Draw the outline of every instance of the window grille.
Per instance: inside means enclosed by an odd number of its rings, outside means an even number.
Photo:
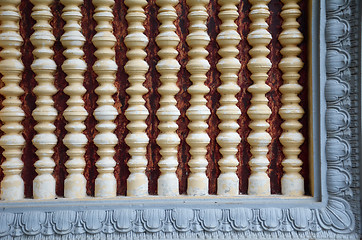
[[[48,0],[14,1],[0,0],[0,93],[1,199],[0,238],[53,239],[99,239],[288,238],[357,239],[360,228],[360,203],[358,179],[359,170],[360,122],[360,36],[353,34],[360,30],[360,6],[358,1],[254,0],[249,1],[135,0],[116,1],[110,0]]]
[[[212,194],[234,196],[241,194],[258,195],[281,194],[297,196],[304,196],[304,179],[308,179],[307,120],[307,60],[305,35],[307,30],[307,1],[271,1],[200,1],[104,1],[41,1],[19,2],[3,3],[2,34],[4,38],[11,35],[16,46],[3,39],[3,106],[1,114],[3,123],[3,158],[2,199],[12,200],[32,197],[36,199],[73,198],[83,198],[87,196],[114,197],[118,195],[139,196],[153,195],[172,196],[183,194],[198,196]],[[281,189],[297,178],[298,192]],[[19,189],[14,190],[14,179]]]

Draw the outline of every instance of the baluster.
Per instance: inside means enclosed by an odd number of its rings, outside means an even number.
[[[282,25],[283,30],[279,37],[279,40],[283,47],[281,51],[283,57],[278,67],[282,70],[284,83],[280,88],[282,95],[282,106],[278,112],[284,121],[281,126],[283,130],[280,140],[283,146],[283,151],[285,158],[282,162],[283,168],[285,172],[281,180],[282,190],[282,195],[296,196],[300,196],[304,195],[304,180],[300,173],[302,162],[298,157],[301,151],[299,148],[304,141],[304,137],[299,131],[303,126],[298,120],[302,118],[304,111],[298,103],[301,101],[298,95],[302,90],[302,86],[298,82],[300,77],[299,72],[303,68],[303,63],[298,56],[302,50],[297,46],[303,41],[303,36],[298,29],[300,25],[296,20],[301,14],[298,3],[299,0],[281,0],[284,4],[281,15],[284,21]]]
[[[267,46],[271,40],[271,34],[267,31],[268,25],[265,20],[270,14],[267,4],[271,1],[269,0],[250,0],[252,7],[249,15],[252,22],[250,27],[251,31],[247,38],[252,48],[249,52],[251,56],[248,67],[252,74],[251,77],[254,83],[247,90],[252,93],[251,105],[247,112],[251,120],[250,127],[252,130],[247,140],[251,147],[252,158],[249,163],[251,170],[251,175],[249,179],[248,194],[253,195],[270,195],[270,180],[266,172],[268,168],[269,162],[267,158],[268,146],[271,141],[271,137],[265,130],[270,126],[266,121],[271,114],[271,111],[267,104],[268,101],[265,95],[271,88],[265,83],[268,77],[268,72],[271,67],[271,63],[267,56],[270,52]]]
[[[189,127],[190,132],[186,140],[190,147],[191,158],[189,162],[190,170],[190,174],[188,178],[188,186],[187,193],[190,195],[208,195],[208,179],[205,172],[208,164],[205,156],[207,151],[206,147],[211,140],[205,130],[209,127],[206,121],[210,115],[210,111],[206,105],[207,100],[203,97],[210,90],[204,83],[207,79],[206,74],[210,67],[210,65],[206,59],[208,52],[205,48],[208,44],[210,39],[207,33],[206,21],[208,16],[205,6],[210,2],[207,0],[201,0],[197,1],[193,0],[188,0],[187,3],[190,7],[188,17],[190,21],[189,34],[186,40],[190,48],[189,55],[190,59],[186,67],[191,74],[190,79],[193,85],[187,90],[191,94],[190,107],[186,113],[186,114],[190,121]]]
[[[65,33],[61,36],[61,41],[66,50],[63,53],[66,59],[62,67],[63,71],[67,74],[66,80],[69,84],[63,91],[71,97],[67,102],[68,106],[64,112],[64,117],[68,122],[65,127],[68,132],[63,141],[68,148],[67,153],[70,159],[64,164],[67,168],[68,175],[65,180],[64,187],[64,196],[67,198],[82,198],[86,196],[86,180],[83,174],[85,163],[84,157],[85,151],[84,147],[87,143],[87,139],[83,132],[86,128],[83,122],[87,116],[87,112],[84,107],[84,103],[82,97],[86,90],[83,85],[84,76],[83,75],[87,67],[83,59],[84,53],[82,49],[85,39],[81,32],[81,27],[79,22],[82,17],[79,6],[84,1],[80,0],[60,0],[64,7],[62,16],[66,23],[64,29]]]
[[[127,195],[132,196],[143,196],[148,194],[148,180],[145,171],[148,162],[146,158],[146,147],[149,141],[148,137],[145,131],[147,127],[145,121],[149,113],[145,106],[144,107],[145,101],[142,96],[147,93],[147,89],[142,85],[145,80],[145,75],[147,72],[149,67],[147,63],[144,59],[147,55],[144,49],[148,43],[148,39],[143,33],[145,29],[142,24],[146,18],[144,11],[147,1],[145,0],[125,0],[125,4],[129,7],[127,12],[126,19],[128,22],[128,34],[125,39],[125,43],[128,48],[127,56],[129,60],[125,66],[125,70],[129,77],[130,87],[126,90],[130,97],[128,102],[129,106],[125,112],[126,117],[130,122],[127,126],[130,132],[126,138],[126,142],[130,148],[129,153],[131,157],[127,164],[129,168],[130,174],[127,180]]]
[[[113,18],[112,8],[115,0],[93,0],[93,4],[96,6],[94,17],[97,23],[96,29],[97,33],[93,37],[92,42],[97,49],[95,55],[98,59],[92,67],[97,75],[97,80],[99,84],[95,91],[98,94],[97,107],[94,112],[95,118],[98,122],[96,126],[98,133],[94,139],[94,143],[98,148],[97,153],[100,157],[96,164],[98,175],[95,181],[95,197],[116,197],[116,180],[114,174],[114,168],[116,163],[113,157],[115,153],[114,148],[118,141],[117,137],[113,132],[116,127],[114,121],[118,115],[112,96],[117,90],[114,84],[115,76],[118,66],[114,60],[115,54],[114,48],[116,39],[112,32],[113,28],[111,23]]]
[[[180,115],[180,113],[176,105],[175,95],[179,90],[176,84],[177,78],[177,74],[180,69],[180,65],[176,59],[178,53],[176,48],[180,40],[175,32],[176,28],[173,23],[177,17],[176,11],[174,7],[178,2],[177,0],[157,0],[157,3],[160,7],[158,17],[162,24],[160,27],[160,33],[155,40],[160,47],[159,55],[161,59],[156,66],[161,75],[160,80],[162,84],[158,90],[161,95],[159,111],[158,109],[157,114],[160,121],[159,128],[161,132],[157,138],[157,142],[161,148],[160,152],[162,157],[158,164],[160,167],[161,175],[158,180],[158,195],[179,195],[179,182],[175,172],[178,166],[177,153],[177,146],[181,143],[176,131],[178,127],[176,121]]]
[[[5,86],[0,89],[0,93],[4,96],[3,104],[3,108],[0,112],[0,119],[3,123],[1,130],[5,133],[0,139],[0,145],[4,150],[3,154],[5,159],[1,166],[3,170],[4,177],[1,183],[1,198],[5,200],[18,200],[24,198],[24,183],[21,177],[21,173],[24,165],[21,159],[23,149],[25,141],[21,133],[23,129],[21,122],[26,116],[21,108],[21,102],[18,97],[25,92],[19,85],[24,67],[21,61],[20,45],[24,42],[19,33],[19,22],[20,16],[18,6],[21,0],[15,0],[11,1],[5,0],[0,0],[0,19],[1,23],[0,28],[0,46],[2,49],[0,53],[1,60],[0,63],[0,72],[2,75],[2,80]]]
[[[36,106],[33,112],[33,116],[37,123],[35,129],[37,133],[33,140],[33,144],[37,149],[36,153],[39,159],[34,164],[38,174],[35,178],[33,184],[33,197],[36,199],[50,199],[55,198],[55,180],[52,175],[55,165],[55,161],[51,158],[54,152],[53,149],[57,142],[57,138],[53,131],[57,128],[54,125],[57,114],[52,97],[57,91],[54,85],[54,76],[56,68],[56,64],[52,58],[54,53],[52,49],[55,39],[52,33],[52,28],[49,23],[53,16],[49,7],[53,0],[30,0],[34,5],[32,14],[31,15],[36,22],[34,26],[34,31],[30,39],[34,47],[33,55],[35,59],[31,67],[35,74],[35,79],[38,84],[33,90],[37,97]]]
[[[238,162],[236,157],[237,149],[237,145],[240,143],[241,139],[237,131],[239,127],[236,120],[240,117],[241,111],[236,105],[237,101],[235,95],[241,90],[237,83],[238,78],[237,74],[241,66],[240,62],[235,57],[238,53],[237,44],[240,42],[241,38],[237,31],[237,26],[234,22],[238,16],[236,4],[238,4],[240,0],[222,0],[218,2],[221,6],[219,16],[222,21],[220,28],[221,32],[217,37],[217,41],[220,46],[219,53],[222,57],[216,66],[221,73],[220,78],[223,84],[217,88],[221,95],[220,104],[217,114],[221,121],[219,127],[221,131],[217,138],[218,143],[221,147],[220,151],[222,155],[222,158],[219,162],[221,173],[218,179],[217,193],[220,195],[239,195],[239,179],[236,173]]]

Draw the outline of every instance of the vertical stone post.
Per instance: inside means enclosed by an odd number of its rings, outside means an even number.
[[[190,174],[188,178],[188,187],[187,191],[188,195],[208,195],[208,179],[206,175],[206,168],[208,164],[206,157],[206,147],[209,143],[210,139],[206,131],[209,125],[205,122],[210,115],[210,111],[206,105],[207,102],[204,96],[210,89],[204,84],[207,78],[206,74],[210,68],[210,65],[206,58],[209,52],[205,49],[209,42],[210,38],[207,33],[206,19],[209,17],[205,7],[209,2],[208,0],[188,0],[187,3],[190,8],[188,17],[190,21],[189,34],[186,39],[187,43],[190,47],[189,55],[190,59],[186,67],[191,74],[190,79],[192,83],[188,90],[191,95],[190,106],[186,113],[186,114],[190,121],[189,127],[190,132],[186,140],[190,147],[191,158],[189,162],[190,170]]]
[[[251,195],[270,195],[270,180],[266,172],[268,168],[269,162],[267,158],[268,146],[271,141],[271,137],[266,131],[269,125],[266,121],[272,113],[268,105],[268,101],[265,95],[270,89],[266,82],[271,65],[270,61],[267,57],[270,51],[267,47],[271,40],[271,35],[267,30],[268,26],[266,20],[270,14],[267,4],[271,1],[269,0],[249,0],[252,5],[249,15],[252,22],[250,28],[251,30],[247,38],[252,48],[249,52],[251,56],[248,67],[252,74],[251,77],[254,83],[247,90],[252,93],[251,105],[247,112],[251,120],[250,127],[252,130],[247,140],[251,147],[252,158],[249,163],[251,170],[251,176],[249,177],[248,194]]]
[[[147,71],[149,67],[147,63],[144,59],[147,55],[144,49],[145,49],[148,43],[148,39],[143,33],[145,29],[142,24],[146,18],[144,11],[144,7],[148,4],[146,0],[125,0],[125,3],[128,7],[126,18],[128,25],[128,34],[125,39],[125,43],[128,48],[127,56],[129,60],[125,66],[125,70],[129,77],[130,87],[126,90],[130,97],[128,102],[129,106],[124,114],[130,122],[127,126],[130,132],[126,138],[126,142],[130,148],[129,151],[131,158],[127,164],[129,168],[130,174],[127,180],[127,195],[132,196],[141,196],[148,195],[148,180],[145,172],[148,162],[146,156],[146,148],[149,141],[148,137],[145,131],[147,127],[145,121],[149,114],[148,110],[145,106],[145,101],[142,96],[147,93],[147,89],[143,85]]]
[[[300,173],[302,162],[298,156],[301,152],[300,147],[304,141],[304,137],[299,131],[303,126],[298,120],[302,118],[304,111],[299,104],[301,100],[297,95],[302,91],[302,87],[298,82],[300,77],[299,72],[303,68],[303,63],[298,56],[302,50],[297,46],[303,41],[303,34],[298,30],[299,26],[297,19],[301,14],[297,0],[281,0],[284,4],[282,9],[281,16],[284,20],[282,26],[283,30],[278,39],[284,48],[280,51],[283,57],[278,67],[282,70],[284,83],[280,88],[282,95],[282,106],[278,112],[284,121],[281,126],[284,130],[280,138],[283,147],[283,151],[285,158],[282,162],[284,174],[281,180],[282,194],[290,196],[300,196],[304,195],[304,180]]]
[[[68,132],[63,141],[68,148],[67,152],[69,159],[65,164],[68,174],[65,180],[64,187],[64,196],[67,198],[82,198],[86,196],[86,180],[83,174],[84,168],[86,164],[84,158],[85,150],[84,148],[87,143],[87,139],[83,132],[86,128],[84,122],[88,114],[84,107],[84,102],[82,98],[86,91],[85,87],[83,86],[84,76],[87,66],[83,59],[84,53],[82,49],[85,39],[81,32],[80,22],[82,15],[79,6],[84,1],[80,0],[60,0],[64,7],[62,16],[66,23],[64,27],[64,33],[60,39],[65,49],[63,53],[66,59],[62,66],[63,71],[67,74],[66,79],[69,85],[63,91],[69,95],[68,106],[64,112],[64,117],[68,122],[65,127]]]
[[[34,4],[32,16],[36,22],[34,26],[34,31],[30,39],[34,47],[34,61],[31,67],[35,74],[35,78],[38,84],[33,90],[37,97],[36,106],[33,112],[33,116],[37,123],[35,129],[37,133],[33,140],[33,144],[37,149],[36,153],[39,158],[34,165],[38,174],[33,181],[33,197],[36,199],[52,199],[56,197],[55,192],[55,180],[52,175],[55,165],[55,163],[52,157],[54,153],[53,149],[57,142],[57,138],[54,132],[56,128],[54,122],[57,116],[57,111],[54,107],[54,102],[52,98],[57,91],[54,85],[54,76],[57,66],[53,59],[54,51],[52,50],[55,40],[50,22],[53,17],[49,6],[54,1],[50,0],[30,0]]]
[[[217,65],[217,69],[221,72],[220,78],[223,84],[217,88],[221,95],[220,106],[217,111],[217,115],[221,121],[219,127],[221,131],[217,138],[218,143],[221,147],[220,151],[222,156],[218,163],[219,164],[221,173],[218,179],[217,192],[218,195],[225,195],[234,196],[239,194],[239,179],[236,173],[238,162],[236,157],[237,147],[241,140],[237,130],[239,126],[236,120],[240,117],[241,111],[236,105],[237,101],[235,95],[241,90],[237,83],[238,78],[237,74],[241,66],[240,62],[236,57],[239,51],[236,47],[241,38],[237,30],[237,26],[234,22],[238,16],[236,4],[238,4],[240,0],[222,0],[218,2],[221,6],[219,16],[222,21],[220,28],[221,31],[217,37],[217,41],[220,47],[219,53],[222,58],[220,60]]]
[[[160,27],[160,33],[155,40],[160,48],[160,50],[158,54],[161,59],[156,66],[161,75],[160,80],[162,84],[158,89],[161,96],[159,110],[157,111],[157,115],[160,121],[159,128],[161,132],[157,138],[157,142],[161,148],[160,152],[162,157],[158,164],[160,167],[161,175],[158,180],[158,195],[173,196],[179,194],[179,182],[175,172],[178,166],[177,153],[177,147],[180,143],[180,139],[177,134],[176,131],[178,127],[176,121],[181,114],[176,106],[175,94],[179,91],[179,89],[176,84],[177,80],[177,74],[180,69],[180,65],[176,59],[178,53],[176,48],[180,40],[177,34],[175,33],[176,27],[173,23],[177,17],[176,11],[174,7],[178,2],[178,0],[159,0],[156,2],[160,7],[158,17],[162,24]]]
[[[19,85],[24,67],[21,61],[20,45],[24,42],[19,33],[19,22],[20,16],[18,6],[21,0],[0,0],[0,46],[2,49],[0,53],[1,60],[0,63],[0,71],[4,85],[0,90],[0,92],[4,97],[3,103],[3,108],[0,112],[0,119],[3,123],[1,130],[5,133],[0,139],[0,145],[4,150],[3,154],[5,160],[0,167],[3,169],[4,177],[1,183],[1,199],[6,200],[18,200],[24,198],[24,183],[21,174],[24,165],[21,159],[23,149],[25,141],[21,133],[23,129],[21,122],[26,116],[21,108],[21,103],[18,97],[25,92]]]
[[[94,143],[98,148],[97,153],[100,157],[96,164],[98,175],[95,181],[95,197],[116,197],[116,180],[114,174],[114,168],[116,163],[113,157],[115,153],[114,148],[118,141],[117,137],[113,132],[117,126],[114,122],[118,114],[112,96],[117,90],[114,84],[116,77],[115,75],[118,67],[114,59],[115,55],[114,47],[116,42],[116,38],[113,34],[113,28],[112,24],[113,18],[112,8],[114,4],[114,0],[92,0],[95,7],[95,14],[93,16],[97,23],[96,29],[97,33],[93,37],[92,41],[96,49],[95,56],[98,58],[93,67],[94,70],[97,75],[97,80],[99,84],[95,91],[98,94],[97,107],[94,112],[95,119],[98,121],[96,128],[98,132],[94,139]]]

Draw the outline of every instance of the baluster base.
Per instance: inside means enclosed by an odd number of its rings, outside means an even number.
[[[220,195],[231,196],[235,196],[239,195],[239,180],[236,174],[234,173],[223,173],[225,174],[220,174],[217,181],[217,194]]]
[[[163,196],[178,196],[179,194],[179,182],[177,176],[173,173],[169,173],[171,174],[165,174],[160,176],[158,180],[158,195]]]
[[[284,175],[281,179],[281,181],[282,195],[291,196],[303,196],[304,194],[304,180],[300,174],[298,173],[294,174],[284,174]]]

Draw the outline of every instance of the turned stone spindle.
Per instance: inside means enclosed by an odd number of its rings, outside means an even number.
[[[1,128],[4,134],[0,139],[0,145],[4,150],[3,154],[5,160],[0,167],[3,169],[4,177],[1,183],[1,199],[6,200],[19,200],[24,198],[24,183],[21,174],[24,165],[21,159],[23,149],[25,141],[21,133],[23,129],[21,122],[26,116],[21,108],[21,102],[18,97],[25,92],[19,85],[24,67],[21,61],[21,54],[20,50],[23,40],[19,33],[19,22],[20,16],[18,6],[21,0],[0,0],[0,46],[2,49],[0,53],[1,60],[0,63],[0,71],[4,85],[0,90],[0,93],[4,96],[4,100],[2,101],[3,107],[0,113],[0,119],[3,124]]]
[[[148,39],[143,33],[145,29],[143,25],[146,18],[144,8],[147,4],[147,0],[125,0],[125,3],[128,8],[126,19],[128,23],[128,34],[125,38],[125,43],[128,48],[127,57],[128,57],[128,61],[125,66],[125,72],[129,75],[128,79],[130,83],[130,87],[126,91],[130,97],[128,101],[129,106],[125,112],[126,117],[130,121],[127,127],[130,132],[126,138],[126,142],[130,148],[129,153],[131,157],[127,164],[129,168],[130,174],[127,180],[127,196],[143,196],[148,195],[148,179],[145,173],[148,162],[146,156],[146,148],[149,141],[148,137],[145,131],[147,127],[145,121],[149,114],[148,110],[145,106],[145,101],[142,96],[147,93],[147,89],[142,85],[146,79],[145,76],[149,67],[147,63],[144,59],[147,55],[144,49],[148,43]]]
[[[206,131],[209,125],[205,122],[210,115],[210,111],[206,105],[207,102],[203,95],[209,92],[209,88],[204,84],[207,78],[206,73],[210,69],[210,65],[206,58],[209,52],[205,49],[209,42],[210,38],[207,33],[206,19],[209,17],[205,6],[210,2],[207,0],[188,0],[187,3],[190,8],[188,17],[190,21],[189,34],[186,39],[187,43],[190,47],[189,55],[190,59],[186,67],[191,74],[190,79],[192,83],[188,90],[191,95],[190,106],[186,113],[186,114],[190,121],[189,126],[190,132],[186,140],[190,147],[191,158],[188,164],[190,167],[190,174],[188,178],[188,182],[187,195],[208,195],[208,179],[206,175],[206,168],[208,164],[206,157],[206,147],[209,143],[210,139]]]
[[[95,53],[97,60],[94,64],[93,69],[97,75],[97,80],[99,85],[94,91],[98,94],[97,107],[94,112],[94,117],[98,122],[96,126],[98,132],[93,141],[98,148],[97,153],[100,156],[96,163],[98,175],[95,181],[95,197],[115,197],[117,185],[114,173],[114,167],[117,165],[113,157],[115,153],[115,147],[118,141],[117,136],[113,133],[116,127],[114,121],[118,114],[117,110],[114,106],[114,101],[112,95],[117,92],[114,82],[116,78],[115,75],[118,67],[114,59],[115,55],[114,47],[116,42],[116,38],[113,34],[113,29],[112,22],[114,17],[112,11],[114,0],[92,0],[95,7],[95,12],[93,16],[97,23],[96,29],[96,33],[93,38],[92,41],[97,50]]]
[[[60,0],[64,7],[62,16],[66,23],[64,27],[64,33],[60,39],[65,49],[63,53],[66,58],[62,66],[63,71],[67,74],[66,81],[70,84],[63,90],[70,97],[67,103],[68,107],[64,110],[64,116],[68,123],[65,127],[68,132],[63,141],[68,148],[67,152],[69,159],[65,164],[68,174],[64,183],[64,196],[67,198],[84,198],[86,195],[86,180],[83,174],[84,168],[86,164],[84,159],[85,147],[87,143],[87,139],[83,132],[86,128],[84,122],[88,114],[84,106],[84,102],[82,98],[86,91],[83,85],[84,77],[84,73],[87,69],[87,65],[83,59],[84,53],[82,49],[86,38],[82,35],[80,23],[82,16],[79,6],[83,3],[83,0]]]
[[[179,91],[179,89],[176,84],[177,80],[177,74],[180,69],[180,65],[176,59],[178,53],[176,48],[180,40],[177,34],[175,33],[176,27],[173,23],[177,17],[176,11],[174,7],[178,2],[177,0],[157,0],[157,3],[160,7],[158,17],[161,23],[160,29],[160,33],[155,40],[160,48],[160,50],[158,54],[161,59],[156,66],[161,75],[160,77],[161,85],[158,89],[161,96],[160,103],[160,107],[157,113],[158,118],[160,121],[159,128],[161,132],[157,138],[157,142],[161,148],[160,153],[162,157],[158,164],[160,167],[161,174],[158,180],[158,195],[173,196],[179,194],[179,182],[176,174],[176,170],[178,165],[177,154],[177,147],[180,143],[180,139],[177,134],[176,131],[178,127],[176,121],[181,114],[176,106],[175,94]]]
[[[237,101],[235,95],[241,90],[237,83],[238,78],[237,74],[241,66],[240,62],[236,57],[239,51],[236,47],[241,38],[237,30],[237,26],[234,22],[238,16],[236,4],[238,4],[240,0],[222,0],[218,2],[221,6],[219,16],[222,21],[220,28],[220,32],[216,39],[220,47],[219,53],[222,58],[218,61],[217,68],[221,74],[220,78],[223,84],[217,88],[221,95],[220,106],[217,111],[217,115],[221,121],[219,128],[221,131],[217,138],[218,143],[221,147],[220,152],[222,156],[218,163],[221,171],[219,178],[218,176],[217,195],[223,195],[234,196],[239,194],[239,179],[236,173],[238,162],[236,157],[237,147],[241,140],[237,130],[239,126],[236,120],[240,117],[241,111],[236,105]]]
[[[54,153],[53,149],[57,143],[57,138],[54,132],[56,128],[54,122],[57,116],[57,111],[54,107],[54,102],[52,98],[57,91],[54,85],[54,77],[57,66],[53,59],[54,51],[52,50],[55,40],[50,22],[53,17],[49,6],[52,4],[53,0],[30,0],[34,5],[31,15],[36,22],[34,26],[34,33],[31,35],[30,40],[34,47],[33,56],[34,54],[34,61],[31,66],[32,69],[35,74],[35,79],[38,84],[33,90],[37,97],[36,106],[32,114],[37,123],[35,129],[37,133],[33,140],[33,144],[37,149],[36,153],[39,159],[35,163],[35,169],[38,174],[33,181],[33,197],[36,199],[53,199],[56,197],[55,192],[55,178],[52,176],[55,165],[55,163],[52,157]]]
[[[290,196],[300,196],[304,195],[304,180],[300,173],[302,162],[298,156],[301,152],[300,147],[304,141],[304,137],[299,131],[303,126],[298,120],[302,118],[305,110],[298,104],[301,100],[297,95],[302,91],[302,87],[298,82],[300,77],[299,72],[303,68],[303,63],[298,56],[302,50],[297,46],[303,41],[303,35],[298,29],[300,26],[296,19],[302,14],[298,4],[299,0],[281,0],[284,4],[282,9],[281,16],[283,18],[282,31],[279,37],[279,40],[283,47],[281,51],[283,57],[279,64],[279,68],[282,70],[284,83],[279,89],[282,94],[282,106],[279,111],[280,116],[284,121],[281,126],[283,130],[280,140],[283,146],[283,151],[285,158],[282,162],[284,174],[281,180],[282,194]]]
[[[251,170],[251,174],[249,178],[248,193],[250,195],[270,195],[270,179],[266,172],[268,168],[269,162],[267,158],[268,146],[271,141],[271,136],[266,131],[269,125],[266,121],[272,113],[268,105],[268,101],[265,95],[271,89],[266,83],[269,74],[267,74],[271,67],[271,63],[267,56],[270,52],[267,46],[271,40],[271,35],[267,30],[268,26],[266,20],[270,14],[268,7],[269,0],[249,0],[252,5],[249,16],[251,20],[250,32],[247,39],[252,48],[249,52],[251,56],[251,58],[248,64],[248,68],[251,72],[251,78],[254,83],[247,90],[252,93],[251,105],[247,112],[251,120],[250,127],[252,130],[247,139],[251,148],[252,157],[249,163]]]

